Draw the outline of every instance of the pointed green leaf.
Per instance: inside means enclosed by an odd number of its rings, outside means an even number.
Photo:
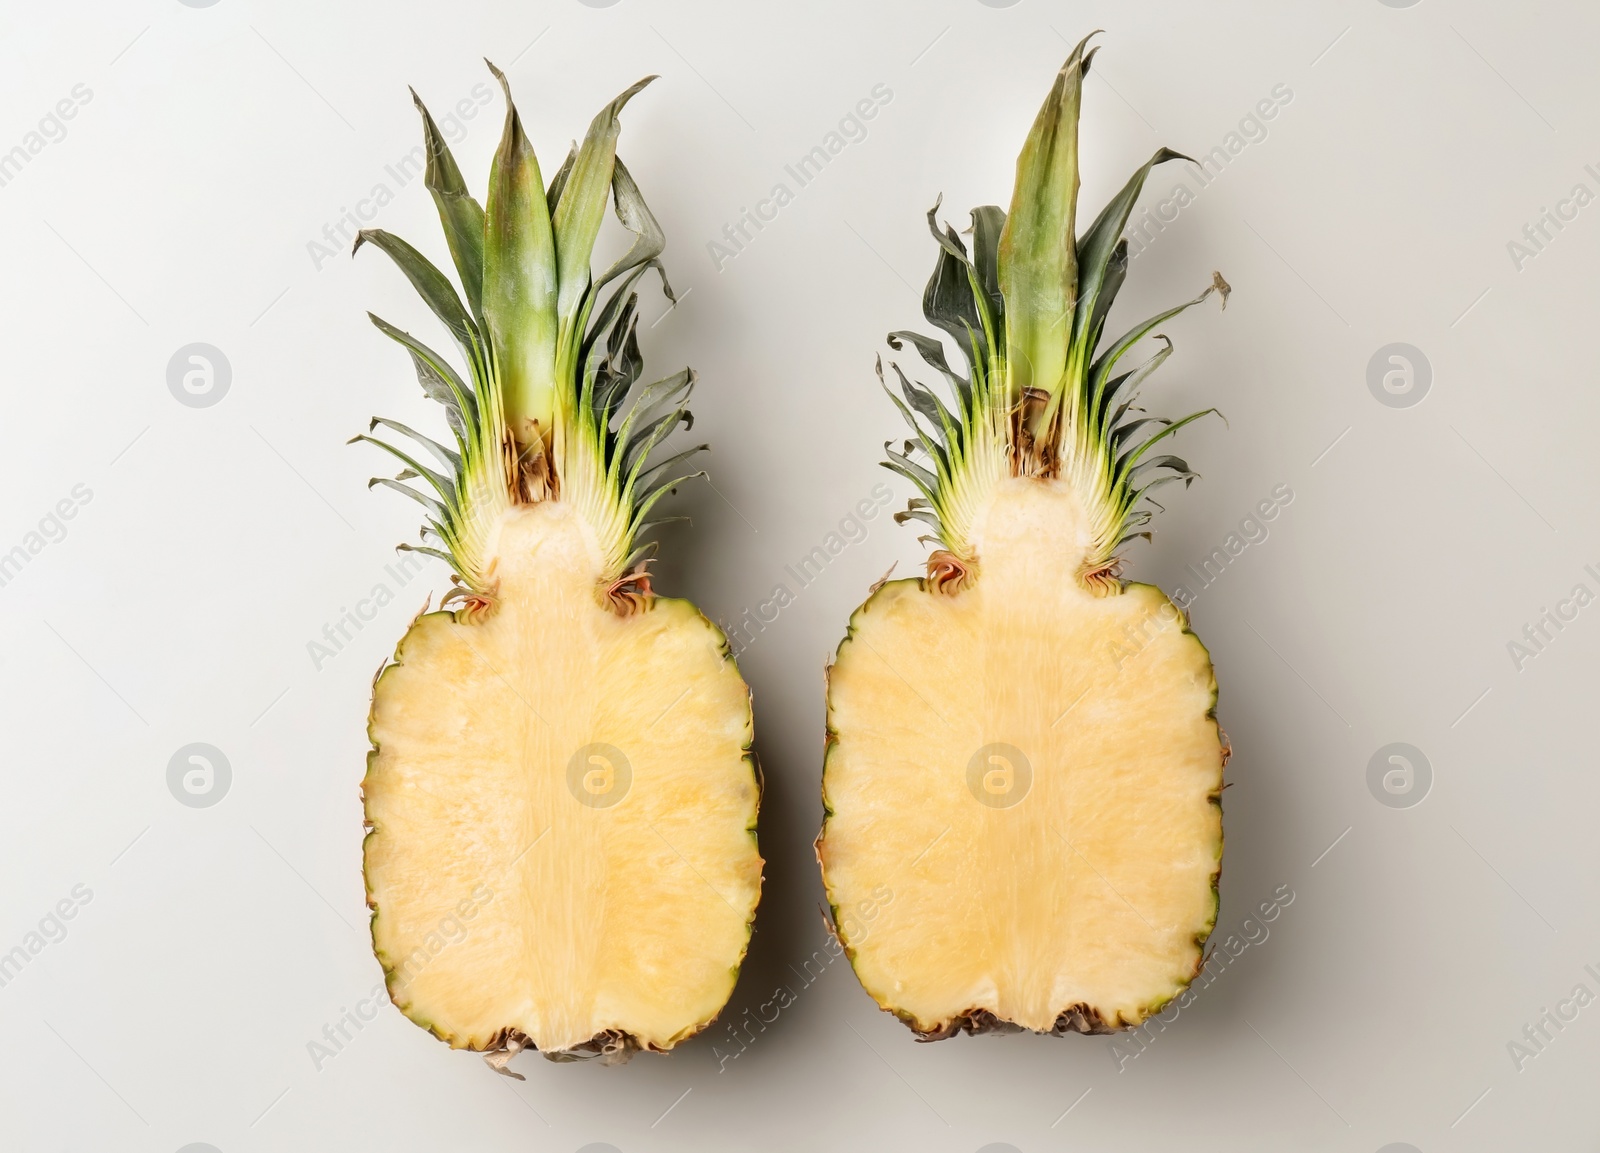
[[[589,288],[591,254],[604,213],[613,178],[616,142],[620,133],[619,113],[630,99],[657,77],[649,76],[626,89],[594,118],[575,160],[552,217],[558,270],[556,311],[563,331],[568,330],[576,319]]]
[[[1104,208],[1076,246],[1078,290],[1073,338],[1075,342],[1091,339],[1096,317],[1102,320],[1109,309],[1126,268],[1126,246],[1122,236],[1131,213],[1153,167],[1171,160],[1189,158],[1163,146],[1133,175],[1118,194]],[[1122,253],[1121,268],[1116,267],[1119,247]]]
[[[425,184],[437,207],[455,265],[469,306],[475,316],[482,318],[481,296],[483,279],[484,209],[470,194],[458,166],[431,115],[413,89],[413,100],[423,119],[426,157]]]
[[[479,345],[476,326],[467,313],[456,290],[447,277],[407,242],[380,228],[359,231],[353,251],[357,251],[365,243],[371,243],[391,257],[436,316],[448,328],[470,363],[476,359]]]
[[[1004,302],[998,272],[998,248],[1006,218],[1005,212],[997,206],[987,205],[972,210],[973,264],[980,286],[988,299],[992,317],[998,322],[1004,317]]]
[[[555,248],[544,183],[535,154],[522,126],[504,74],[492,64],[488,65],[505,93],[506,115],[503,134],[492,165],[485,219],[483,312],[489,325],[506,424],[520,445],[531,443],[535,421],[542,437],[550,436],[556,405],[555,361],[557,330],[555,314],[557,291]]]
[[[559,204],[563,192],[572,170],[577,154],[577,143],[573,142],[566,157],[558,171],[551,181],[546,196],[548,213],[553,217]]]
[[[1088,37],[1076,46],[1058,74],[1018,157],[1013,197],[998,246],[997,273],[1005,303],[1006,351],[1012,397],[1031,386],[1052,392],[1058,388],[1064,372],[1077,287],[1077,273],[1074,222],[1078,187],[1078,126],[1082,81],[1090,63],[1084,52]]]
[[[628,252],[595,281],[596,291],[614,279],[644,265],[653,264],[661,275],[663,289],[669,301],[676,303],[676,298],[657,259],[665,249],[665,234],[643,199],[641,193],[620,157],[615,157],[612,186],[616,214],[622,225],[636,236]]]

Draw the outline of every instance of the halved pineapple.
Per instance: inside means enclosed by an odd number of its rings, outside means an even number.
[[[895,370],[904,400],[889,393],[917,435],[887,462],[923,492],[899,518],[925,521],[937,535],[926,578],[882,583],[855,614],[829,675],[824,827],[816,848],[841,939],[866,990],[924,1037],[1014,1027],[1044,1032],[1105,1032],[1138,1024],[1189,985],[1215,922],[1222,837],[1220,794],[1227,746],[1214,717],[1216,689],[1209,658],[1180,609],[1153,587],[1120,580],[1118,552],[1151,517],[1140,501],[1156,483],[1194,476],[1182,460],[1147,452],[1191,420],[1140,419],[1133,402],[1138,385],[1171,351],[1170,341],[1133,372],[1118,367],[1126,353],[1164,321],[1228,285],[1218,276],[1202,295],[1102,344],[1102,326],[1127,269],[1126,222],[1151,167],[1177,155],[1161,149],[1079,238],[1074,236],[1078,98],[1092,58],[1082,43],[1063,67],[1021,154],[1010,215],[991,205],[973,212],[972,251],[928,214],[941,253],[923,302],[927,318],[957,341],[970,374],[950,369],[939,341],[904,331],[889,335],[894,349],[910,343],[949,384],[949,402]]]
[[[750,700],[722,633],[686,601],[655,597],[645,567],[650,508],[679,481],[685,452],[656,462],[651,453],[679,423],[688,424],[689,370],[638,390],[637,283],[664,247],[660,230],[615,151],[619,112],[641,82],[602,111],[547,190],[511,100],[485,209],[473,199],[426,109],[427,184],[437,203],[466,299],[406,242],[377,230],[360,237],[391,255],[453,335],[470,370],[465,380],[438,354],[376,317],[377,326],[408,349],[425,393],[444,404],[455,447],[447,447],[391,420],[374,421],[416,441],[440,466],[367,435],[406,463],[400,477],[375,481],[408,493],[428,510],[423,550],[453,566],[457,609],[420,615],[374,683],[365,800],[365,865],[374,946],[396,1005],[453,1047],[487,1050],[497,1070],[524,1046],[555,1058],[669,1049],[710,1022],[728,998],[747,945],[761,880]],[[588,263],[609,190],[636,243],[623,261],[596,278]],[[404,483],[419,478],[433,490],[430,496]]]

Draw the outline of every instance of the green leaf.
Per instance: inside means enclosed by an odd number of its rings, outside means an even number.
[[[612,186],[616,214],[622,225],[635,235],[635,240],[628,252],[594,282],[597,291],[619,276],[646,265],[654,266],[661,275],[663,290],[669,301],[676,303],[676,298],[657,259],[665,249],[664,232],[646,204],[639,189],[620,158],[615,157]]]
[[[1006,213],[997,206],[987,205],[972,209],[973,266],[980,285],[988,300],[992,317],[997,323],[1004,320],[1004,301],[998,271],[998,247],[1006,219]]]
[[[1126,271],[1126,243],[1121,239],[1131,213],[1153,167],[1172,160],[1190,158],[1163,146],[1135,173],[1122,189],[1102,210],[1076,246],[1078,293],[1075,312],[1073,340],[1081,343],[1092,338],[1096,319],[1103,321]],[[1120,268],[1116,266],[1119,249],[1121,253]]]
[[[974,274],[965,250],[952,230],[940,230],[935,216],[941,202],[937,201],[928,213],[929,228],[941,246],[935,269],[924,291],[923,312],[928,321],[952,336],[968,360],[972,362],[974,345],[982,347],[984,330],[979,308],[973,289]],[[973,373],[979,372],[980,364],[971,363]]]
[[[481,320],[485,215],[482,207],[470,194],[458,166],[431,115],[413,89],[414,102],[423,119],[426,157],[425,184],[437,207],[456,269],[472,313]]]
[[[897,331],[887,334],[887,342],[892,349],[899,351],[904,347],[902,342],[909,341],[925,362],[943,375],[955,391],[963,412],[970,411],[972,402],[970,381],[953,370],[948,364],[942,343],[935,339],[910,331]]]
[[[1079,184],[1078,161],[1078,123],[1083,79],[1094,53],[1084,54],[1088,36],[1075,47],[1058,74],[1018,157],[1013,198],[998,245],[997,274],[1005,304],[1006,356],[1013,399],[1032,386],[1053,393],[1060,387],[1066,365],[1071,321],[1077,297],[1077,271],[1074,221]]]
[[[363,243],[371,243],[391,257],[439,320],[447,327],[470,362],[477,360],[479,343],[476,326],[467,313],[456,290],[447,277],[407,242],[380,228],[359,231],[353,251],[358,251]]]
[[[506,114],[503,134],[492,165],[485,220],[483,312],[489,327],[506,423],[519,445],[531,444],[535,421],[541,436],[550,437],[557,402],[555,382],[557,269],[554,239],[543,180],[535,154],[522,126],[504,73],[490,63],[489,68],[505,92]]]
[[[447,420],[461,445],[466,446],[479,424],[479,416],[474,395],[447,362],[429,347],[370,312],[368,317],[379,330],[404,347],[410,355],[424,394],[445,407]]]
[[[631,86],[604,108],[592,122],[559,195],[557,207],[551,215],[557,260],[557,292],[556,311],[562,331],[569,329],[577,317],[590,285],[590,260],[613,180],[616,142],[620,133],[619,113],[629,100],[657,77],[651,75]]]
[[[373,417],[369,425],[369,431],[381,425],[399,432],[425,447],[451,471],[452,475],[460,475],[462,464],[461,455],[404,424],[387,418]]]
[[[577,155],[577,143],[573,142],[563,163],[555,176],[551,181],[546,196],[548,213],[553,217],[557,208]]]

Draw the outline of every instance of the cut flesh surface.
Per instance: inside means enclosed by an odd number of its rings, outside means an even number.
[[[1175,607],[1153,586],[1132,584],[1102,596],[1078,581],[1086,537],[1079,499],[1060,481],[1004,480],[978,521],[976,581],[951,595],[918,580],[885,583],[857,612],[830,674],[824,827],[817,849],[839,930],[865,989],[924,1034],[991,1017],[1035,1030],[1099,1031],[1137,1023],[1185,988],[1199,968],[1202,945],[1214,925],[1222,835],[1219,799],[1225,753],[1213,712],[1216,691],[1209,656]]]
[[[370,726],[373,748],[363,789],[368,823],[365,862],[374,944],[397,1006],[455,1047],[497,1048],[512,1040],[551,1054],[609,1041],[665,1050],[704,1026],[726,1002],[746,948],[762,875],[754,834],[759,792],[751,758],[751,702],[720,631],[687,602],[657,598],[627,617],[604,606],[598,593],[599,551],[582,518],[560,503],[545,502],[506,513],[497,530],[498,609],[483,619],[438,611],[418,618],[376,684]]]

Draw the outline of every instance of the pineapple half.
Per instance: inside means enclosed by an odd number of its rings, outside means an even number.
[[[423,105],[427,186],[436,202],[463,292],[405,241],[375,229],[358,238],[390,255],[453,338],[468,371],[376,316],[375,325],[407,350],[425,394],[443,405],[454,445],[441,444],[391,419],[372,421],[420,445],[416,450],[363,435],[406,465],[399,477],[374,479],[417,500],[428,514],[419,550],[451,565],[455,587],[437,611],[420,614],[374,682],[365,782],[365,874],[374,946],[396,1006],[453,1047],[488,1051],[497,1070],[525,1046],[556,1059],[667,1050],[710,1023],[729,997],[748,942],[763,869],[755,838],[759,788],[752,754],[750,697],[720,630],[687,601],[655,597],[645,568],[651,508],[681,479],[690,450],[658,460],[655,449],[688,415],[691,370],[639,388],[638,281],[651,268],[661,273],[662,232],[616,152],[619,110],[648,80],[625,91],[599,114],[547,188],[501,72],[494,70],[506,94],[507,114],[483,207],[473,197]],[[589,262],[609,194],[634,243],[623,259],[596,277]]]
[[[1179,154],[1160,149],[1079,237],[1074,234],[1080,89],[1093,57],[1084,40],[1062,67],[1020,154],[1010,214],[990,205],[973,211],[971,248],[928,213],[940,250],[923,311],[964,353],[968,374],[950,368],[939,340],[906,331],[888,335],[892,349],[911,345],[948,385],[947,399],[895,370],[902,398],[887,390],[916,435],[886,462],[922,492],[897,519],[927,522],[936,536],[926,578],[881,582],[855,614],[829,673],[823,828],[816,847],[838,933],[867,992],[925,1039],[994,1029],[1100,1033],[1136,1025],[1183,991],[1197,973],[1216,915],[1222,836],[1220,793],[1228,747],[1215,719],[1216,687],[1209,658],[1181,610],[1156,588],[1119,579],[1118,552],[1152,516],[1141,500],[1159,483],[1194,477],[1183,460],[1151,451],[1203,412],[1175,421],[1137,415],[1136,390],[1171,351],[1170,340],[1134,369],[1127,355],[1159,325],[1228,285],[1218,275],[1201,295],[1106,341],[1101,329],[1129,265],[1123,229],[1151,168]]]

